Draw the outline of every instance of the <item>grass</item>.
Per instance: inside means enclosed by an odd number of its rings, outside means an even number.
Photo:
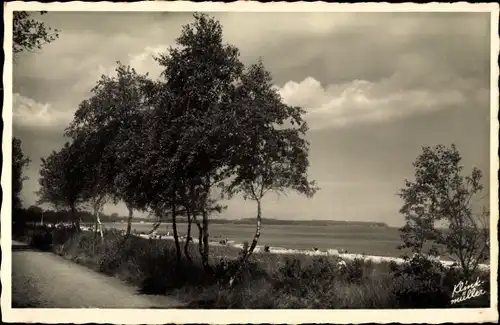
[[[185,259],[177,265],[173,241],[156,240],[130,236],[126,241],[118,230],[107,230],[102,241],[90,232],[77,233],[65,228],[52,231],[40,228],[32,237],[32,244],[47,247],[46,241],[50,240],[51,248],[55,253],[100,272],[117,277],[139,287],[144,294],[167,294],[184,302],[191,308],[313,308],[318,309],[351,308],[438,308],[461,307],[489,307],[488,296],[473,299],[458,305],[450,306],[452,288],[460,280],[456,275],[428,261],[414,261],[414,265],[398,266],[392,263],[375,263],[358,259],[340,266],[337,257],[327,256],[286,255],[259,253],[252,255],[232,287],[228,287],[224,271],[235,266],[235,258],[239,252],[237,248],[224,246],[210,246],[211,263],[216,273],[210,277],[202,267],[197,245],[190,245],[191,263]],[[445,280],[441,283],[441,274]]]

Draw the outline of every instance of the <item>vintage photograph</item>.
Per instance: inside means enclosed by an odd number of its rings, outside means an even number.
[[[499,7],[470,5],[470,10],[389,10],[332,10],[244,10],[218,4],[176,6],[174,11],[156,2],[157,10],[119,10],[120,4],[108,4],[110,11],[89,2],[78,7],[41,5],[5,6],[9,57],[13,83],[4,89],[12,95],[4,104],[2,229],[2,310],[84,309],[120,309],[211,310],[226,309],[300,309],[347,310],[449,309],[456,313],[471,311],[497,321],[497,253],[498,192],[496,146],[498,101],[491,101],[498,66],[491,53],[498,51],[493,32]]]

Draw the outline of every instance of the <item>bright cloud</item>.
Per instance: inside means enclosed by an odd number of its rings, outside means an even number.
[[[148,73],[151,78],[155,79],[159,76],[161,72],[161,68],[154,58],[160,55],[160,54],[167,53],[168,49],[168,45],[158,45],[154,46],[149,46],[145,47],[143,51],[137,54],[129,55],[129,59],[128,63],[132,67],[139,73]]]
[[[387,87],[387,83],[393,80],[384,81],[380,83],[374,83],[362,80],[355,80],[351,82],[339,85],[322,86],[320,82],[310,76],[300,82],[288,81],[279,91],[285,103],[291,105],[296,105],[305,108],[307,112],[306,117],[312,129],[319,129],[327,127],[337,127],[359,122],[382,122],[413,115],[436,111],[458,106],[466,102],[466,97],[459,91],[455,89],[444,89],[436,91],[421,89],[397,89],[397,87]]]
[[[49,127],[66,125],[70,122],[73,116],[72,113],[65,111],[61,111],[55,110],[49,103],[40,103],[30,98],[23,96],[16,92],[13,96],[13,124],[18,126],[35,127]]]

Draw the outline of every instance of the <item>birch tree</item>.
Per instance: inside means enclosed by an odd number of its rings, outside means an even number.
[[[405,216],[405,224],[401,229],[401,236],[403,240],[402,248],[410,248],[414,253],[434,255],[446,255],[458,264],[466,279],[471,279],[479,264],[489,259],[489,211],[484,208],[480,211],[474,208],[481,204],[480,195],[483,189],[481,171],[474,167],[469,175],[463,175],[462,157],[454,144],[449,147],[438,145],[434,147],[424,147],[421,153],[413,164],[415,168],[415,180],[405,180],[405,187],[398,192],[404,203],[400,211]]]
[[[103,75],[92,90],[92,96],[80,104],[69,127],[65,131],[66,135],[74,139],[85,139],[86,143],[93,146],[90,150],[93,154],[94,159],[88,155],[87,167],[91,172],[90,177],[95,176],[95,181],[90,181],[94,186],[92,198],[96,208],[102,205],[105,197],[110,197],[114,203],[124,199],[129,211],[126,234],[130,235],[134,204],[127,200],[131,193],[127,193],[134,185],[132,179],[137,179],[137,170],[133,170],[137,166],[138,156],[142,152],[146,124],[144,120],[148,108],[145,90],[150,82],[146,75],[140,75],[132,68],[117,62],[116,77],[107,76]]]
[[[243,66],[238,58],[239,52],[234,46],[223,44],[222,27],[218,21],[203,14],[195,13],[194,22],[185,26],[176,42],[178,46],[161,55],[156,59],[163,69],[162,76],[169,95],[168,104],[164,101],[163,105],[168,107],[163,115],[166,127],[171,133],[163,135],[168,138],[161,143],[171,143],[168,160],[171,173],[169,179],[173,181],[171,185],[179,188],[176,180],[183,178],[198,182],[195,186],[199,188],[201,198],[203,265],[207,272],[213,272],[208,262],[209,248],[208,218],[209,212],[207,204],[212,188],[227,177],[227,159],[228,149],[233,142],[229,130],[233,130],[227,118],[228,109],[234,98],[234,85],[240,75]]]
[[[241,121],[240,134],[241,146],[237,152],[232,158],[232,162],[235,166],[235,177],[225,192],[231,196],[237,193],[243,193],[243,198],[255,201],[257,206],[256,221],[256,229],[252,242],[247,251],[245,250],[241,256],[240,267],[245,263],[257,245],[261,232],[262,210],[262,200],[268,192],[274,192],[280,194],[286,194],[288,190],[293,190],[308,197],[312,197],[318,189],[315,182],[308,180],[307,174],[309,163],[308,158],[309,144],[304,138],[307,131],[307,125],[301,115],[305,112],[299,107],[289,106],[283,103],[281,97],[273,86],[271,74],[264,67],[261,61],[248,68],[242,78],[238,93],[237,107],[249,116]],[[232,283],[236,274],[230,279]]]

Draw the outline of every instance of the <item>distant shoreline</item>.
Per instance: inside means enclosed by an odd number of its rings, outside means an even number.
[[[285,225],[320,226],[362,226],[366,227],[389,228],[394,228],[396,227],[391,227],[385,223],[380,222],[358,221],[349,221],[327,220],[289,220],[265,218],[262,219],[262,223],[268,225]],[[215,224],[255,224],[255,218],[246,218],[244,219],[210,219],[208,223]],[[148,220],[136,220],[131,223],[136,224],[154,224],[154,221]],[[116,223],[127,222],[123,218],[116,221],[106,221],[102,223]],[[188,223],[185,218],[181,217],[176,220],[177,223]],[[172,220],[165,220],[161,223],[166,223]]]

